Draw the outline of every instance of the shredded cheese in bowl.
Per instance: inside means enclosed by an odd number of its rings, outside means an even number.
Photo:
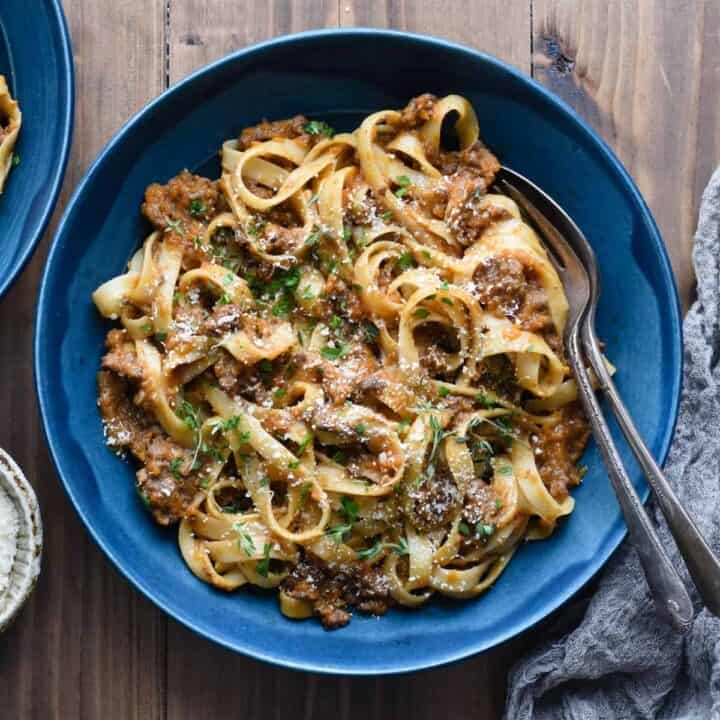
[[[9,586],[10,574],[16,554],[17,546],[18,520],[15,505],[6,492],[0,489],[0,599],[4,596]]]

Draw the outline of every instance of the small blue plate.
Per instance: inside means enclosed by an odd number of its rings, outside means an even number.
[[[22,125],[15,149],[21,163],[12,169],[0,199],[0,298],[7,291],[30,258],[51,217],[65,173],[72,137],[74,98],[74,73],[71,46],[64,16],[59,0],[33,0],[31,9],[26,0],[1,0],[0,5],[0,74],[5,75],[12,95],[19,102],[22,114]]]
[[[524,544],[497,583],[482,597],[465,603],[438,599],[419,611],[393,610],[380,619],[357,615],[346,629],[325,633],[318,622],[293,622],[281,616],[275,596],[249,591],[226,595],[197,580],[187,569],[177,549],[177,530],[156,527],[133,491],[134,468],[107,450],[96,404],[95,378],[107,328],[89,299],[94,287],[121,271],[146,231],[138,210],[147,184],[167,179],[186,167],[207,169],[223,140],[262,118],[281,118],[302,112],[348,131],[369,111],[403,106],[409,98],[427,90],[440,95],[456,91],[470,98],[478,112],[483,136],[506,163],[529,176],[562,204],[584,230],[600,259],[603,289],[599,312],[599,334],[607,343],[607,354],[618,367],[617,385],[655,456],[665,460],[678,409],[681,373],[681,335],[679,305],[670,265],[654,221],[631,179],[608,148],[576,114],[539,85],[499,61],[466,48],[429,38],[386,31],[353,30],[310,33],[282,38],[237,53],[207,67],[170,89],[130,121],[107,146],[74,194],[53,242],[41,287],[35,339],[37,387],[45,431],[56,466],[70,498],[95,540],[127,578],[166,612],[204,636],[247,655],[289,667],[329,673],[378,674],[419,670],[470,656],[522,632],[566,601],[596,573],[624,537],[625,527],[595,446],[587,448],[587,479],[575,493],[576,510],[549,540]],[[631,474],[644,496],[648,493],[635,466]]]

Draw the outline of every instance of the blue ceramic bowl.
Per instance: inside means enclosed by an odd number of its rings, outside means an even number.
[[[0,73],[6,76],[13,97],[19,101],[23,117],[22,125],[15,151],[20,156],[20,165],[12,170],[0,200],[0,298],[5,293],[31,256],[52,214],[66,168],[72,136],[74,98],[74,77],[71,47],[64,16],[59,0],[34,0],[30,11],[26,0],[1,0],[0,5]]]
[[[363,115],[381,108],[397,108],[418,92],[463,93],[477,108],[484,136],[505,162],[535,180],[570,212],[593,244],[601,265],[603,290],[599,313],[599,335],[607,341],[607,354],[618,367],[618,386],[656,458],[665,459],[676,419],[681,373],[681,335],[678,299],[665,249],[648,209],[626,172],[603,142],[572,111],[536,83],[501,62],[468,49],[434,39],[386,31],[352,30],[311,33],[282,38],[238,52],[204,69],[167,91],[126,125],[101,154],[71,199],[50,252],[39,298],[36,333],[36,379],[44,427],[58,472],[72,501],[95,540],[132,583],[168,613],[207,638],[248,655],[289,667],[332,673],[373,674],[409,671],[439,665],[482,651],[530,627],[570,597],[602,566],[624,536],[625,526],[595,447],[590,446],[584,459],[590,471],[576,493],[576,510],[549,540],[525,544],[493,588],[477,600],[462,603],[438,599],[419,611],[392,610],[382,619],[356,616],[347,628],[329,634],[316,622],[293,622],[281,616],[274,596],[250,592],[224,594],[197,580],[186,568],[176,546],[176,529],[162,530],[146,514],[133,489],[134,469],[106,449],[96,403],[95,377],[107,328],[89,299],[95,286],[120,272],[146,232],[138,209],[146,184],[167,179],[186,167],[218,173],[215,156],[222,141],[263,117],[280,118],[301,112],[327,120],[338,129],[352,129]],[[647,491],[633,465],[633,477],[644,495]]]

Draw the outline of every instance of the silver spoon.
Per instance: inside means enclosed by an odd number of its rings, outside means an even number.
[[[503,166],[496,179],[496,185],[516,202],[538,229],[549,250],[564,286],[570,306],[565,338],[568,355],[578,385],[579,395],[596,439],[606,468],[622,509],[631,539],[638,552],[659,616],[681,631],[688,630],[693,618],[692,602],[678,574],[667,555],[623,465],[604,418],[581,352],[581,343],[622,430],[641,466],[662,510],[703,602],[713,614],[720,614],[720,565],[697,528],[685,511],[645,445],[616,390],[603,361],[594,328],[599,289],[597,265],[593,250],[580,230],[559,205],[524,176]]]

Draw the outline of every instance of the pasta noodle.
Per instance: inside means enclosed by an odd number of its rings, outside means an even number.
[[[18,160],[13,151],[21,125],[22,117],[18,103],[11,97],[5,77],[0,74],[0,195],[3,190],[5,182],[13,164],[17,164]]]
[[[137,490],[160,524],[179,523],[179,547],[187,566],[200,579],[228,592],[245,585],[277,589],[282,613],[295,620],[317,614],[328,629],[348,623],[352,609],[381,614],[392,604],[418,607],[437,593],[455,598],[474,598],[494,584],[522,540],[547,537],[574,506],[568,490],[582,479],[578,461],[589,436],[562,344],[568,308],[562,285],[545,249],[512,200],[491,190],[498,160],[480,143],[478,116],[465,98],[423,95],[401,110],[372,113],[351,133],[336,133],[323,122],[302,118],[261,123],[222,145],[222,177],[215,182],[185,172],[165,184],[148,187],[143,210],[154,228],[122,274],[101,285],[92,296],[101,315],[121,325],[109,332],[97,389],[109,445],[138,459]],[[446,148],[446,129],[454,129],[455,149]]]

